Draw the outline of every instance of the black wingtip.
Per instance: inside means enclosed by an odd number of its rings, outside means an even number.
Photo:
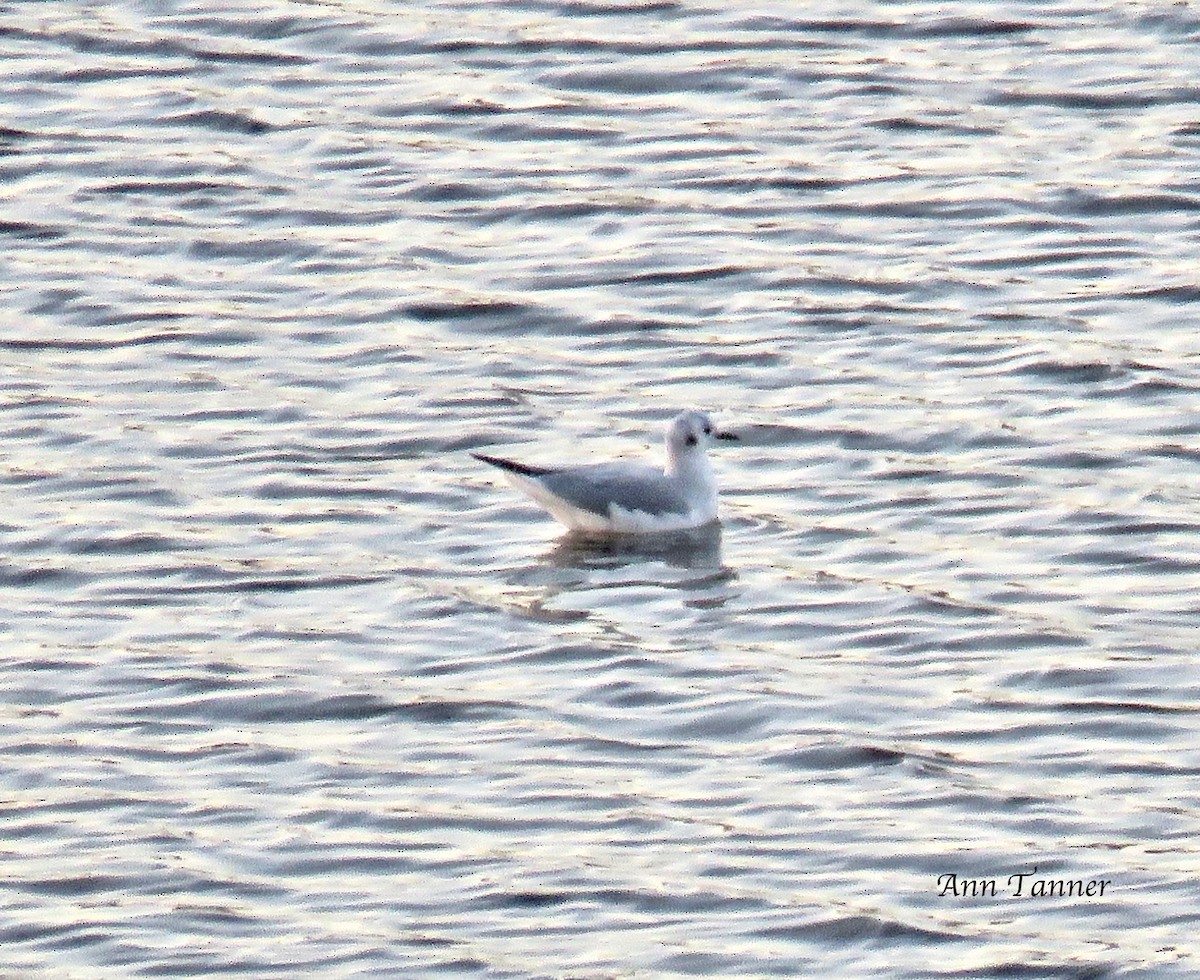
[[[553,471],[547,468],[534,466],[473,451],[470,456],[478,460],[501,469],[516,473],[520,475],[534,477],[543,476]]]

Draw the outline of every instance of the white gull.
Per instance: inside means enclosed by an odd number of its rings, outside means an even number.
[[[717,489],[715,477],[705,451],[713,440],[734,440],[736,435],[715,430],[709,416],[699,411],[684,411],[667,426],[665,443],[667,461],[664,469],[624,462],[549,467],[535,466],[480,453],[471,453],[475,458],[501,469],[511,484],[524,492],[571,530],[595,533],[647,533],[685,530],[711,523],[717,519]]]

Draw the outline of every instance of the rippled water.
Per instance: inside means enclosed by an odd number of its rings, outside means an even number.
[[[1200,284],[1200,14],[1191,3],[723,4],[656,2],[106,4],[62,1],[0,7],[0,191],[2,592],[0,972],[14,976],[1168,976],[1196,971],[1198,752]],[[486,445],[530,459],[656,451],[663,422],[687,405],[713,410],[744,439],[721,456],[723,527],[667,542],[572,541],[466,453]],[[1037,878],[1108,882],[1101,896],[1018,895],[1008,876],[1038,868]]]

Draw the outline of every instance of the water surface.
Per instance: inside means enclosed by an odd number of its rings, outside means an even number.
[[[536,2],[199,4],[144,2],[11,4],[2,10],[0,492],[0,798],[4,819],[0,962],[12,976],[659,976],[1160,977],[1194,973],[1199,588],[1197,299],[1200,20],[1189,4],[756,4]],[[664,422],[689,405],[712,410],[743,439],[717,459],[725,515],[720,529],[657,543],[572,541],[467,454],[484,446],[532,460],[656,452]],[[1038,879],[1110,882],[1095,897],[1015,895],[1008,876],[1038,868]],[[946,874],[982,884],[970,894],[943,894]]]

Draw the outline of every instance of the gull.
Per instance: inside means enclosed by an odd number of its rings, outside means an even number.
[[[707,525],[717,519],[717,489],[715,477],[705,451],[713,440],[736,440],[736,434],[716,430],[707,414],[697,411],[685,411],[674,418],[665,431],[666,465],[664,469],[621,461],[610,463],[540,467],[480,453],[471,453],[474,458],[500,469],[511,484],[528,495],[567,528],[588,533],[645,533],[679,531]]]

